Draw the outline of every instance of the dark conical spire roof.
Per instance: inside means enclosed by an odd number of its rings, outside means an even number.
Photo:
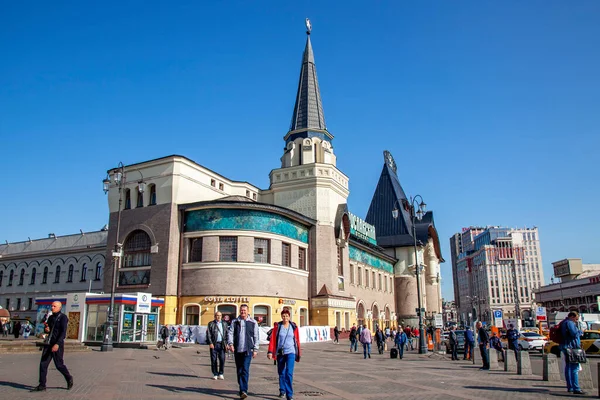
[[[303,56],[301,70],[293,115],[290,127],[290,131],[294,131],[302,129],[310,129],[325,130],[326,128],[321,96],[320,93],[312,46],[308,35]]]
[[[319,85],[316,70],[314,54],[310,38],[310,28],[307,32],[308,35],[303,55],[297,93],[291,122],[289,131],[285,138],[287,142],[298,137],[308,137],[317,136],[328,141],[332,140],[333,136],[327,131]]]

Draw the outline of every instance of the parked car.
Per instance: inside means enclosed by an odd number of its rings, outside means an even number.
[[[455,331],[457,338],[457,353],[464,353],[465,349],[465,331],[463,330],[457,330]],[[449,342],[449,338],[448,337],[445,341],[446,347],[446,353],[449,354],[451,353]]]
[[[581,345],[587,355],[600,355],[600,330],[585,330],[581,338]],[[558,344],[552,341],[548,341],[544,347],[544,353],[551,353],[560,356],[560,352]]]
[[[520,340],[524,337],[524,340],[528,342],[529,346],[529,350],[537,350],[543,352],[544,347],[548,341],[546,337],[534,332],[522,332]]]
[[[521,333],[520,336],[518,340],[518,349],[522,351],[523,350],[530,350],[530,345],[529,343]],[[508,340],[505,334],[504,333],[501,337],[501,342],[502,346],[504,349],[508,349]]]

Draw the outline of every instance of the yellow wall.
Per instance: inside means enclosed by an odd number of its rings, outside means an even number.
[[[164,305],[160,313],[160,322],[162,325],[167,324],[176,324],[177,318],[177,296],[164,296]]]

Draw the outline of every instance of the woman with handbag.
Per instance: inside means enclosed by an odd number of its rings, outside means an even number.
[[[579,314],[575,311],[571,311],[565,320],[560,323],[560,327],[563,341],[560,345],[561,352],[565,358],[565,369],[564,373],[567,386],[568,392],[575,394],[585,394],[581,389],[578,381],[579,363],[586,362],[585,353],[581,348],[580,336],[582,332],[579,330],[578,325]]]
[[[274,325],[268,349],[267,358],[271,360],[276,356],[279,379],[279,398],[285,397],[289,400],[293,400],[293,375],[295,363],[300,361],[300,349],[299,330],[295,323],[290,321],[290,313],[288,309],[284,309],[281,313],[282,321]]]

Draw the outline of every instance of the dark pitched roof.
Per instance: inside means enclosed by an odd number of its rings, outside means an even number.
[[[368,211],[365,220],[368,223],[375,226],[378,245],[383,247],[398,246],[405,246],[413,244],[411,215],[410,212],[410,203],[399,181],[396,173],[386,160],[384,165]],[[397,219],[393,219],[392,212],[396,206],[399,210],[399,214]]]

